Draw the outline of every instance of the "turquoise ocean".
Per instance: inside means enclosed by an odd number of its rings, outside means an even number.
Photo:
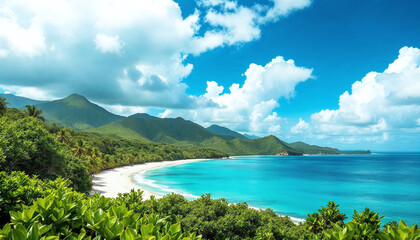
[[[383,223],[402,219],[408,224],[420,224],[420,153],[375,153],[370,155],[319,155],[282,157],[270,156],[255,156],[233,157],[225,159],[197,162],[161,168],[134,175],[134,180],[140,187],[157,193],[164,194],[175,192],[183,195],[188,199],[194,199],[203,194],[211,193],[212,198],[224,198],[230,203],[247,202],[250,206],[264,209],[269,208],[282,215],[287,215],[294,218],[303,219],[310,213],[316,212],[321,206],[325,206],[329,200],[340,204],[340,210],[346,214],[350,220],[354,210],[363,211],[365,206],[384,216]]]

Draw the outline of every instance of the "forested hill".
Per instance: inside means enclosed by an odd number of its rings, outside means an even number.
[[[182,118],[160,118],[143,113],[138,113],[128,117],[123,117],[109,112],[103,108],[91,102],[83,96],[77,94],[73,94],[65,98],[48,102],[35,104],[35,106],[43,111],[43,115],[49,123],[55,123],[59,126],[66,126],[78,130],[86,130],[90,133],[122,139],[141,141],[145,143],[151,142],[172,144],[183,147],[205,147],[212,148],[233,155],[250,155],[261,154],[266,155],[287,154],[291,155],[314,154],[365,154],[369,151],[355,151],[343,152],[337,149],[321,147],[300,142],[290,144],[282,141],[274,136],[254,139],[256,136],[246,136],[222,126],[215,125],[205,128],[191,121],[186,120]],[[17,101],[10,101],[13,108]],[[27,103],[31,104],[31,99],[24,99]],[[14,99],[12,95],[8,95],[10,99]],[[38,102],[32,100],[34,104]]]
[[[209,131],[217,134],[224,135],[230,135],[242,140],[244,140],[246,141],[251,139],[247,137],[246,136],[232,130],[225,127],[224,127],[217,125],[214,124],[206,128]]]
[[[100,135],[111,136],[123,139],[136,139],[141,140],[145,139],[154,142],[162,142],[183,147],[188,147],[195,146],[212,148],[233,155],[275,155],[279,153],[286,152],[291,155],[301,155],[302,153],[290,147],[284,142],[273,136],[252,140],[245,141],[230,135],[224,135],[212,133],[199,125],[181,118],[165,118],[163,119],[159,118],[155,119],[151,118],[139,118],[134,116],[94,129],[86,131]]]
[[[36,107],[42,110],[45,118],[51,123],[53,122],[59,125],[67,126],[77,130],[80,130],[98,127],[123,119],[124,117],[116,115],[107,111],[103,108],[89,101],[83,96],[77,94],[73,94],[65,98],[45,103],[37,104]]]

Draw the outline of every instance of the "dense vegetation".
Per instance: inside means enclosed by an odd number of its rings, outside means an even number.
[[[41,180],[36,177],[32,178],[22,172],[12,172],[8,174],[0,171],[0,239],[176,239],[268,239],[321,239],[334,240],[339,239],[348,240],[352,239],[415,240],[420,238],[420,231],[415,224],[409,227],[402,221],[398,224],[394,222],[386,224],[382,229],[379,215],[367,209],[359,214],[356,210],[350,222],[344,223],[346,216],[339,211],[338,206],[334,202],[330,202],[315,213],[308,215],[305,224],[296,225],[287,217],[279,216],[269,209],[264,211],[249,208],[245,203],[239,204],[229,204],[223,199],[211,199],[209,193],[193,201],[188,201],[180,195],[171,194],[159,199],[152,198],[148,200],[143,200],[141,191],[120,194],[115,200],[95,194],[90,196],[74,191],[68,187],[69,183],[65,179],[47,180]]]
[[[104,137],[56,126],[55,124],[49,125],[43,122],[42,111],[32,106],[27,106],[26,110],[9,109],[5,108],[0,119],[0,170],[9,172],[14,171],[24,171],[29,174],[35,174],[45,178],[54,179],[58,177],[69,179],[76,190],[83,192],[89,191],[91,187],[90,174],[99,172],[100,170],[120,166],[147,162],[194,158],[220,158],[228,155],[215,150],[195,147],[189,148],[183,148],[165,144],[153,143],[146,143],[139,141],[122,140],[109,137]]]

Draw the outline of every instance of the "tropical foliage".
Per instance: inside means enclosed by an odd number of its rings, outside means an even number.
[[[7,102],[6,98],[1,96],[0,97],[0,116],[4,115],[4,113],[5,113],[7,109],[7,104],[8,106],[9,102]]]
[[[71,180],[74,187],[78,190],[84,192],[89,191],[91,187],[90,175],[89,175],[86,164],[75,157],[72,154],[68,149],[57,141],[54,136],[47,131],[44,123],[33,117],[24,117],[12,122],[8,118],[4,117],[0,119],[0,147],[2,154],[2,161],[0,161],[0,170],[9,172],[14,171],[24,171],[29,174],[33,174],[41,176],[44,178],[54,179],[60,176]]]
[[[26,105],[25,108],[27,108],[23,111],[30,117],[36,118],[44,122],[45,122],[45,118],[42,115],[43,111],[37,108],[36,106],[32,105]]]
[[[353,220],[347,223],[342,223],[343,215],[339,212],[338,205],[330,203],[318,211],[320,218],[330,222],[329,226],[316,234],[308,230],[308,222],[303,225],[296,225],[287,217],[279,216],[269,209],[264,211],[249,208],[245,203],[237,204],[229,204],[223,199],[211,199],[209,194],[202,196],[196,200],[190,202],[180,195],[170,194],[160,199],[151,198],[145,201],[142,197],[142,192],[133,190],[128,193],[121,194],[115,199],[106,198],[97,194],[87,195],[73,191],[69,186],[69,182],[63,179],[49,180],[41,180],[36,177],[32,178],[21,172],[12,172],[8,174],[0,171],[0,215],[0,239],[185,239],[276,239],[344,239],[416,240],[420,238],[420,231],[416,225],[408,226],[402,221],[397,225],[389,224],[380,231],[380,218],[378,214],[368,209],[360,213],[356,212],[353,216]]]
[[[154,213],[138,213],[131,209],[130,205],[123,202],[119,199],[113,200],[96,194],[92,196],[87,196],[81,193],[76,192],[67,187],[66,181],[62,180],[57,180],[54,186],[46,191],[39,194],[45,197],[35,198],[36,195],[32,195],[31,204],[27,206],[23,205],[16,209],[10,211],[10,222],[4,225],[0,231],[0,239],[111,239],[147,239],[176,240],[180,239],[191,240],[202,238],[194,233],[182,231],[180,223],[171,224],[166,218]],[[36,179],[29,179],[26,185],[25,183],[19,188],[29,188],[34,185],[38,184]],[[5,202],[9,202],[7,197],[1,199]]]
[[[36,174],[43,178],[55,179],[59,176],[70,180],[73,187],[77,190],[83,192],[90,191],[91,186],[90,173],[96,173],[103,169],[126,165],[157,161],[196,158],[220,158],[228,155],[215,150],[203,148],[185,148],[164,144],[146,143],[139,141],[122,140],[109,137],[104,137],[60,127],[54,124],[49,125],[40,120],[41,115],[38,109],[29,107],[26,112],[15,109],[7,109],[6,114],[0,118],[0,170],[9,172],[14,171],[24,171],[29,174]]]
[[[362,212],[358,212],[355,210],[351,221],[347,223],[342,222],[346,218],[345,214],[340,213],[338,206],[333,202],[328,202],[327,207],[322,207],[318,211],[318,213],[309,214],[305,221],[306,229],[313,233],[312,239],[341,240],[350,240],[354,239],[363,240],[374,240],[378,239],[383,240],[415,240],[420,239],[420,231],[416,224],[408,227],[402,219],[398,225],[394,222],[389,223],[384,226],[383,230],[380,229],[382,216],[367,208]]]

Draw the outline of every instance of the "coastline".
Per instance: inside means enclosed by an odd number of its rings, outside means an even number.
[[[119,167],[102,171],[98,174],[94,174],[92,178],[92,182],[93,184],[91,194],[95,193],[99,193],[106,197],[114,198],[118,196],[118,193],[127,193],[131,191],[131,189],[143,191],[143,200],[148,200],[152,195],[157,198],[161,198],[164,196],[162,194],[143,189],[140,186],[136,185],[132,176],[138,173],[160,168],[196,162],[204,161],[219,160],[220,158],[216,159],[189,159],[146,163]],[[288,216],[295,224],[303,223],[304,219],[297,218],[290,216]],[[264,210],[257,207],[249,206],[251,208],[258,210]],[[281,216],[285,216],[287,215],[279,215]]]
[[[179,160],[156,162],[152,162],[141,164],[132,165],[120,167],[115,168],[101,171],[99,174],[93,174],[92,181],[93,184],[91,193],[99,193],[106,197],[114,198],[118,196],[118,193],[128,193],[132,189],[139,190],[143,190],[143,199],[146,200],[151,198],[149,197],[153,195],[157,198],[163,197],[161,194],[140,188],[138,185],[136,185],[132,177],[135,173],[143,172],[159,168],[195,162],[215,160],[216,159],[185,159],[183,160]]]

